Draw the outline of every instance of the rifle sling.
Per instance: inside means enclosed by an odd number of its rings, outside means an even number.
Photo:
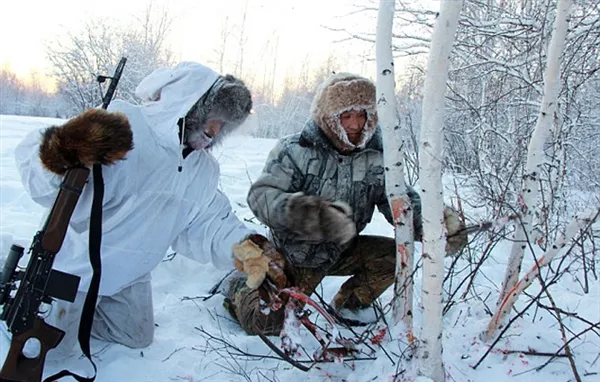
[[[90,344],[90,340],[93,321],[98,295],[101,276],[101,259],[100,254],[102,231],[102,203],[104,191],[104,187],[101,164],[94,164],[92,168],[94,188],[94,193],[91,214],[89,240],[89,250],[90,262],[93,269],[93,273],[85,300],[79,327],[78,339],[81,348],[84,354],[90,361],[94,369],[94,375],[91,377],[83,377],[73,373],[65,369],[45,379],[44,382],[53,381],[62,378],[66,376],[70,376],[80,382],[93,382],[97,374],[97,367],[91,357]]]

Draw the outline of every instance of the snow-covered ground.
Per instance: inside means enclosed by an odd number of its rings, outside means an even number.
[[[153,285],[156,328],[154,343],[142,350],[135,350],[119,345],[93,341],[92,350],[99,369],[97,381],[268,381],[391,381],[399,371],[406,369],[397,381],[415,381],[415,367],[407,361],[399,361],[399,355],[407,349],[404,343],[384,336],[381,348],[372,344],[373,354],[365,345],[358,345],[365,353],[359,357],[377,359],[315,364],[309,372],[303,372],[276,358],[274,353],[257,337],[247,336],[231,318],[222,306],[222,296],[216,296],[206,301],[194,297],[203,296],[225,274],[208,265],[200,265],[179,255],[165,261],[153,272]],[[548,357],[530,356],[517,353],[505,354],[502,350],[531,350],[550,353],[557,351],[563,344],[556,320],[544,311],[532,309],[515,322],[493,351],[476,370],[472,368],[490,346],[478,338],[490,319],[485,307],[494,308],[510,247],[510,242],[502,241],[494,248],[492,256],[483,265],[471,292],[462,300],[456,295],[456,304],[445,314],[443,339],[445,367],[448,381],[538,381],[542,382],[575,380],[567,358],[558,358],[540,371],[533,370],[546,361]],[[28,247],[44,211],[27,197],[14,166],[13,150],[18,141],[31,129],[61,122],[44,118],[0,116],[0,258],[4,257],[13,242]],[[232,136],[214,153],[222,166],[221,188],[229,196],[236,214],[248,224],[263,232],[246,205],[246,193],[252,181],[258,177],[274,140],[256,139],[245,136]],[[600,283],[592,278],[590,292],[585,294],[575,277],[565,276],[550,290],[560,308],[579,314],[594,323],[600,322]],[[600,337],[591,330],[571,343],[578,371],[584,381],[600,381]],[[75,356],[60,362],[47,362],[45,375],[67,368],[77,372],[90,373],[91,367],[86,359]],[[392,236],[392,229],[378,212],[364,233]],[[327,302],[345,278],[329,277],[323,283],[322,294]],[[310,354],[319,347],[316,341],[306,332],[301,332],[301,342]],[[583,322],[568,317],[565,321],[575,333],[585,328]],[[4,360],[10,343],[4,336],[0,336],[0,361]],[[420,274],[416,273],[416,305],[420,300]],[[380,299],[384,305],[391,301],[391,287]],[[421,322],[420,310],[416,308],[415,327]],[[468,263],[460,259],[456,269],[463,269]],[[239,350],[226,346],[217,339],[222,338]],[[535,294],[539,289],[536,282],[528,292]],[[532,262],[529,258],[523,268],[528,269]],[[482,211],[467,211],[474,217]],[[373,333],[385,326],[380,322]],[[280,344],[280,339],[272,337],[273,343]],[[516,308],[525,306],[523,298]],[[344,336],[355,337],[343,329]],[[365,328],[356,327],[359,335]]]

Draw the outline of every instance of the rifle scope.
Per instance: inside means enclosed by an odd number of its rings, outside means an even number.
[[[10,248],[9,253],[4,264],[2,272],[0,274],[0,305],[4,304],[9,296],[9,294],[12,288],[15,275],[15,271],[19,261],[23,255],[24,251],[24,248],[18,245],[13,244]]]

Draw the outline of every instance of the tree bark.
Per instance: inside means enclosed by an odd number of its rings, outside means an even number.
[[[540,174],[546,158],[544,152],[544,145],[550,135],[560,87],[560,72],[561,56],[563,52],[568,28],[572,0],[558,0],[557,14],[550,43],[548,49],[546,69],[544,75],[544,94],[539,114],[529,145],[525,173],[519,199],[519,209],[521,216],[521,224],[517,224],[514,239],[497,306],[499,311],[508,293],[516,284],[520,274],[521,266],[528,240],[531,236],[534,210],[540,194],[539,187]]]
[[[397,114],[395,91],[395,76],[392,49],[392,32],[395,1],[381,0],[379,6],[376,41],[377,81],[377,110],[383,138],[386,193],[393,217],[396,243],[396,275],[394,291],[394,299],[392,308],[394,323],[397,324],[402,321],[410,343],[413,342],[412,328],[413,308],[413,274],[414,231],[410,198],[408,197],[404,178],[404,167],[403,146],[396,136],[396,132],[399,128]]]
[[[597,220],[600,213],[599,209],[591,210],[584,213],[579,217],[575,217],[567,227],[564,236],[557,239],[554,243],[524,276],[524,277],[513,286],[499,306],[495,314],[489,324],[486,332],[483,337],[486,341],[491,340],[494,336],[496,330],[502,327],[502,322],[504,318],[512,308],[518,297],[524,290],[530,286],[540,273],[541,268],[549,264],[559,253],[562,249],[574,239],[578,231],[590,225]]]
[[[422,212],[423,222],[423,276],[422,280],[423,302],[423,323],[420,338],[418,375],[429,378],[436,382],[444,382],[445,376],[442,360],[442,285],[444,277],[444,262],[446,238],[446,231],[443,222],[443,196],[441,179],[444,137],[444,106],[446,86],[448,78],[449,59],[452,49],[463,1],[446,0],[441,2],[441,7],[434,26],[424,87],[423,108],[419,151],[420,163],[420,183],[422,203],[424,207]]]

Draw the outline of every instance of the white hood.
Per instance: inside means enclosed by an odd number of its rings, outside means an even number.
[[[142,111],[148,124],[159,138],[159,142],[164,145],[178,145],[178,134],[177,121],[185,116],[192,107],[211,87],[219,77],[218,73],[203,65],[191,62],[181,62],[173,68],[164,68],[158,69],[143,79],[136,89],[136,95],[142,99],[143,103]]]
[[[183,160],[181,155],[174,155],[174,150],[179,150],[177,120],[183,117],[220,76],[201,64],[183,63],[172,69],[157,70],[141,82],[136,93],[146,101],[140,106],[114,99],[108,110],[127,115],[133,132],[134,146],[125,159],[110,166],[103,166],[104,188],[102,234],[102,278],[100,288],[100,295],[112,295],[128,285],[146,277],[163,259],[169,248],[202,263],[210,263],[223,270],[233,269],[232,246],[252,232],[234,214],[227,196],[219,190],[219,164],[206,150],[195,150]],[[55,269],[81,276],[80,290],[87,290],[92,273],[89,261],[89,216],[93,198],[93,178],[91,178],[81,195],[71,219],[65,241],[54,262]],[[52,207],[61,179],[45,169],[39,159],[40,132],[34,129],[15,149],[15,158],[25,188],[34,201],[46,207]],[[182,166],[182,172],[177,172],[178,166]]]

